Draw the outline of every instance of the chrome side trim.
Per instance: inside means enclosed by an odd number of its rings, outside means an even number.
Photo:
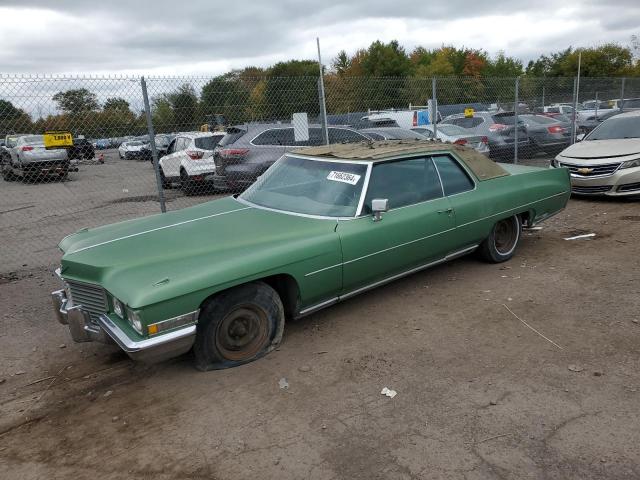
[[[254,208],[283,214],[315,219],[326,220],[331,220],[335,221],[340,220],[352,220],[357,217],[336,217],[315,215],[300,213],[289,211],[276,209],[255,204],[245,199],[236,196],[235,200],[242,204],[247,205],[251,208]]]
[[[388,277],[339,296],[331,298],[302,310],[295,316],[298,318],[305,316],[359,294],[411,274],[437,265],[462,256],[475,250],[479,246],[475,244],[461,250],[448,254],[442,258]]]
[[[162,346],[171,342],[187,337],[194,336],[196,331],[196,326],[192,325],[155,337],[137,341],[132,340],[106,315],[104,314],[99,316],[98,321],[101,328],[108,333],[111,338],[127,353],[134,353],[153,348]]]
[[[109,240],[75,250],[71,252],[67,252],[67,255],[76,253],[118,241],[139,236],[145,234],[170,228],[198,221],[245,210],[251,208],[250,206],[245,207],[225,212],[218,213],[184,221],[173,224],[155,228],[141,232],[139,232],[114,239]]]
[[[342,266],[343,264],[344,263],[339,263],[334,265],[322,268],[318,270],[310,272],[305,274],[305,277],[311,276],[322,272],[328,270],[338,267]]]

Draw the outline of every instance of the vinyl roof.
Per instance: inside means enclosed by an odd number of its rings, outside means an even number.
[[[484,180],[509,175],[509,173],[500,166],[485,156],[471,148],[437,141],[413,140],[380,141],[355,143],[335,144],[304,148],[293,150],[292,153],[307,156],[332,158],[349,160],[382,161],[406,155],[416,154],[453,153],[459,158],[475,173],[479,180]]]

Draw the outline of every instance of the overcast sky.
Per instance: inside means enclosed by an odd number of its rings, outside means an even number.
[[[434,1],[377,0],[323,1],[233,1],[217,2],[201,0],[112,0],[92,1],[70,0],[0,0],[0,73],[96,73],[190,75],[211,75],[250,65],[267,66],[281,60],[315,58],[315,37],[320,36],[325,65],[343,48],[350,54],[377,39],[384,41],[396,39],[409,51],[415,46],[435,47],[446,44],[486,49],[491,55],[502,50],[525,61],[570,46],[589,46],[613,41],[628,45],[632,34],[640,34],[640,0],[527,1],[507,0],[478,1],[458,0]]]

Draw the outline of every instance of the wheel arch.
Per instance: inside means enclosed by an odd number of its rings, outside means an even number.
[[[247,283],[256,282],[261,282],[265,283],[275,290],[278,294],[282,302],[284,308],[285,318],[290,319],[295,317],[299,308],[300,300],[300,290],[298,282],[292,275],[285,273],[281,273],[264,277],[256,278],[246,282],[241,282],[227,288],[215,292],[206,297],[200,304],[200,309],[206,303],[210,301],[223,292],[231,290]]]

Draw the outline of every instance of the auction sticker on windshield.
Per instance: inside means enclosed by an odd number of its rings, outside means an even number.
[[[336,171],[332,171],[328,174],[327,179],[329,180],[346,183],[353,185],[356,185],[361,177],[362,176],[354,174],[347,172]]]

